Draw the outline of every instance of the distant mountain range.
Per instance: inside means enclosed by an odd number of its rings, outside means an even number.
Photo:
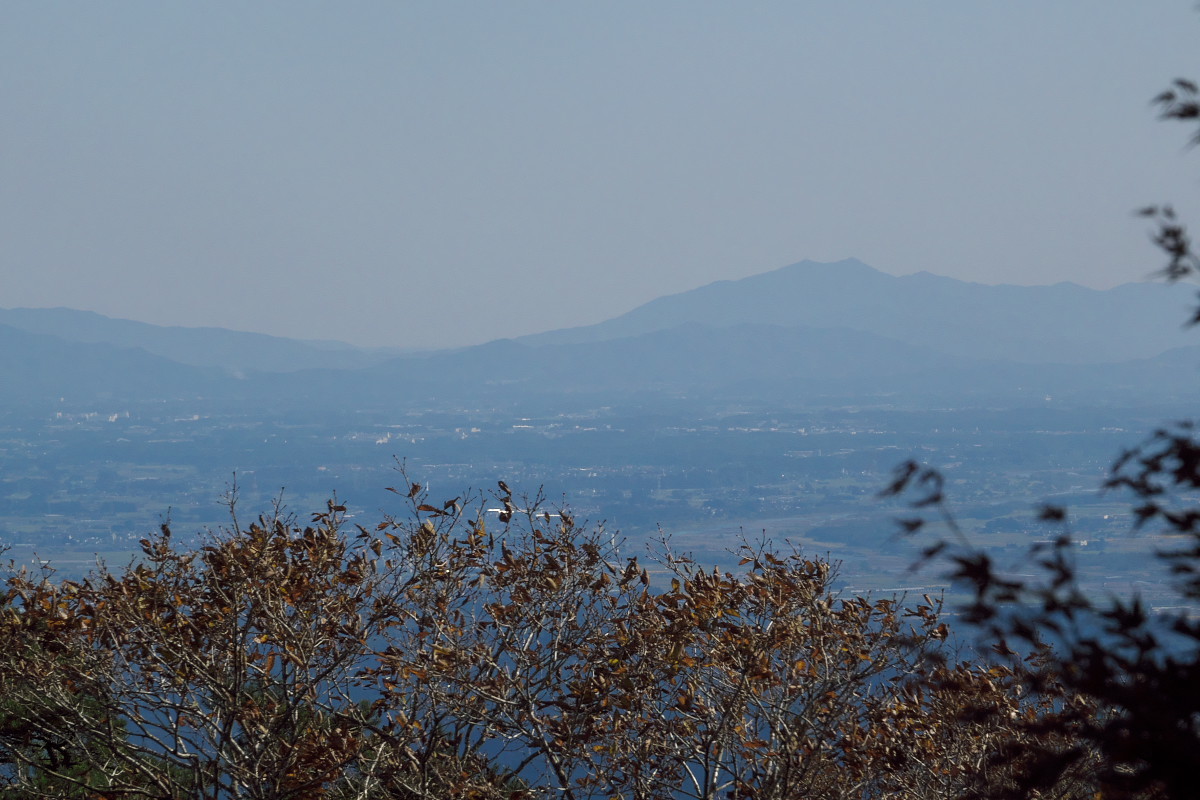
[[[0,370],[15,378],[0,400],[26,404],[62,397],[67,399],[205,397],[233,403],[293,402],[319,406],[529,402],[550,403],[572,397],[593,402],[660,397],[724,400],[750,399],[804,402],[880,402],[991,405],[1040,402],[1048,395],[1082,403],[1149,402],[1200,396],[1200,347],[1187,347],[1181,323],[1189,317],[1191,295],[1178,286],[1130,284],[1102,292],[1067,283],[1040,287],[989,286],[930,275],[889,276],[852,259],[830,264],[805,262],[734,282],[724,281],[653,301],[603,323],[437,353],[404,355],[210,328],[167,328],[64,309],[0,309]]]
[[[5,376],[0,393],[0,407],[41,403],[59,398],[81,401],[115,398],[175,399],[181,396],[193,396],[207,394],[221,378],[221,370],[183,364],[139,349],[115,347],[109,344],[70,341],[46,334],[33,333],[6,325],[0,325],[0,370]]]
[[[854,259],[830,263],[806,261],[736,281],[722,281],[648,302],[623,315],[598,324],[522,337],[519,342],[536,345],[605,341],[696,323],[719,327],[747,324],[851,329],[958,356],[1035,363],[1108,363],[1155,356],[1186,341],[1180,332],[1193,298],[1183,287],[1156,283],[1130,283],[1103,292],[1064,282],[1050,286],[995,286],[965,282],[924,272],[902,277],[887,275]]]
[[[398,349],[381,348],[369,350],[338,342],[297,340],[254,333],[208,327],[194,328],[156,325],[108,317],[92,312],[62,308],[36,309],[0,309],[0,324],[28,332],[53,336],[71,342],[113,345],[120,348],[135,348],[187,365],[220,368],[230,372],[284,372],[314,368],[357,368],[379,363],[401,353]]]

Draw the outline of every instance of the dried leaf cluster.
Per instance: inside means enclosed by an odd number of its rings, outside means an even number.
[[[303,526],[279,513],[211,535],[194,548],[177,547],[167,527],[143,543],[143,556],[120,570],[100,569],[84,581],[57,581],[47,574],[13,572],[0,606],[0,796],[128,798],[958,798],[986,783],[1006,784],[1013,767],[991,757],[1031,734],[1018,720],[1048,722],[1062,714],[1062,697],[1022,695],[1014,667],[952,662],[939,601],[836,597],[830,563],[746,544],[738,574],[706,569],[670,552],[649,561],[623,555],[613,537],[500,485],[490,528],[483,498],[436,503],[408,479],[397,493],[409,510],[370,529],[346,526],[345,507],[332,502]],[[1073,774],[1060,780],[1064,797],[1091,784]],[[1058,750],[1076,746],[1061,730],[1042,742]]]

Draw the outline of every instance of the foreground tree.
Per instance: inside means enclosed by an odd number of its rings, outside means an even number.
[[[17,785],[26,775],[105,790],[108,794],[165,797],[308,797],[345,779],[345,771],[369,738],[369,714],[354,696],[354,674],[370,651],[366,641],[380,632],[389,611],[372,603],[381,579],[372,573],[363,548],[348,542],[339,530],[341,507],[332,505],[301,531],[277,517],[210,539],[197,550],[176,551],[166,526],[154,540],[143,540],[144,557],[118,573],[103,571],[81,583],[34,580],[19,574],[10,579],[2,671],[11,722],[74,756],[88,768],[84,779],[46,759],[36,760],[21,750],[11,751]]]
[[[1032,549],[1021,568],[1036,567],[1034,578],[1004,572],[959,530],[947,505],[941,474],[914,461],[901,465],[885,495],[907,494],[917,514],[901,522],[908,536],[927,528],[931,520],[943,526],[923,555],[950,565],[951,577],[970,590],[966,619],[978,625],[1012,664],[1031,649],[1040,653],[1033,665],[1014,670],[1025,692],[1056,704],[1063,713],[1020,720],[1023,734],[1012,738],[990,756],[991,765],[1012,771],[1012,783],[982,787],[977,797],[1024,798],[1058,784],[1081,769],[1095,773],[1101,797],[1190,798],[1196,796],[1195,766],[1200,763],[1200,513],[1200,441],[1191,422],[1164,427],[1117,458],[1103,487],[1129,496],[1136,531],[1154,530],[1172,544],[1156,553],[1180,600],[1178,609],[1149,610],[1140,597],[1098,597],[1087,594],[1080,585],[1066,508],[1045,506],[1039,518],[1061,529],[1051,545]],[[1156,225],[1150,239],[1167,260],[1160,274],[1170,282],[1200,277],[1200,260],[1186,227],[1170,205],[1153,205],[1138,211]],[[1195,126],[1200,120],[1200,86],[1179,78],[1153,100],[1161,119]],[[1200,324],[1200,304],[1188,324]],[[1199,130],[1190,137],[1190,145],[1200,144]]]
[[[370,529],[345,530],[343,507],[333,502],[304,526],[278,513],[204,538],[196,548],[178,548],[167,528],[143,543],[143,557],[120,570],[102,570],[80,583],[17,572],[10,576],[0,621],[0,779],[9,797],[486,798],[490,797],[769,798],[959,797],[982,775],[999,785],[1010,780],[1010,766],[994,766],[987,755],[1031,736],[1016,720],[1047,720],[1062,714],[1062,705],[1017,693],[1022,681],[1011,668],[951,662],[938,602],[835,597],[831,564],[760,544],[744,547],[738,575],[706,569],[668,551],[647,562],[621,554],[612,536],[501,487],[490,501],[432,503],[421,486],[407,481],[398,491],[409,510]],[[1054,789],[1064,798],[1094,787],[1084,770],[1062,774]],[[1060,732],[1041,744],[1056,751],[1083,746]],[[966,706],[979,711],[970,721],[955,712]]]
[[[988,764],[1012,777],[1005,783],[982,783],[971,796],[1012,799],[1039,796],[1080,774],[1094,774],[1099,798],[1189,798],[1195,796],[1195,765],[1200,762],[1200,622],[1195,613],[1200,594],[1200,507],[1178,494],[1200,488],[1200,445],[1186,428],[1158,431],[1146,444],[1120,456],[1105,488],[1131,490],[1138,528],[1158,521],[1178,545],[1157,553],[1180,594],[1180,609],[1153,611],[1138,597],[1093,597],[1082,588],[1073,555],[1073,541],[1065,509],[1048,505],[1039,512],[1042,521],[1062,528],[1050,546],[1034,546],[1018,571],[1037,570],[1032,578],[1006,572],[959,531],[947,507],[940,473],[912,462],[902,466],[887,494],[911,493],[913,508],[933,512],[944,527],[924,555],[951,565],[950,578],[970,593],[964,619],[980,628],[1009,666],[1023,694],[1055,709],[1053,714],[1016,716],[1017,733],[989,752]],[[959,711],[972,719],[985,719],[1003,708],[989,710],[965,707]],[[908,534],[915,533],[931,520],[919,515],[903,521]]]

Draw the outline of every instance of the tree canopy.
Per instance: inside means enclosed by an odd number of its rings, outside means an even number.
[[[1022,694],[1023,674],[1011,665],[955,660],[939,599],[838,597],[831,563],[760,543],[743,545],[740,571],[720,573],[667,550],[652,559],[627,555],[602,527],[578,524],[567,509],[549,509],[537,498],[516,498],[503,482],[490,498],[435,502],[420,485],[408,482],[395,491],[408,510],[369,529],[345,524],[346,509],[334,501],[303,524],[279,512],[208,535],[195,547],[178,547],[168,527],[143,542],[142,556],[119,569],[99,569],[83,581],[54,581],[52,574],[11,573],[0,613],[0,779],[5,797],[506,798],[550,796],[577,798],[771,798],[956,797],[980,785],[1010,785],[1014,766],[991,758],[993,751],[1026,740],[1035,722],[1046,727],[1038,745],[1068,753],[1081,746],[1061,694]],[[1083,769],[1059,777],[1064,797],[1093,784]]]

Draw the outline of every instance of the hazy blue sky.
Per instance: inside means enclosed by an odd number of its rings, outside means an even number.
[[[988,283],[1076,282],[1101,288],[1144,277],[1160,264],[1131,208],[1164,199],[1199,212],[1200,155],[1183,148],[1189,131],[1155,121],[1147,101],[1177,75],[1200,77],[1200,17],[1189,0],[1022,0],[710,2],[164,3],[4,3],[0,39],[0,306],[73,306],[162,324],[213,325],[292,336],[407,346],[457,345],[605,319],[656,296],[773,269],[802,259],[835,260],[852,255],[895,275],[923,270]]]

